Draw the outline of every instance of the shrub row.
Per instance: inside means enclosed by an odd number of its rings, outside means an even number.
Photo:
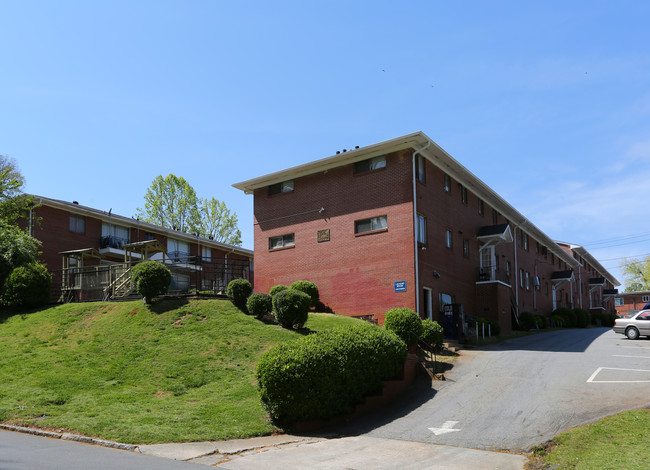
[[[252,293],[252,286],[250,282],[244,279],[235,279],[228,284],[227,294],[235,306],[244,312],[261,318],[268,314],[273,313],[277,322],[285,328],[303,327],[307,320],[310,307],[317,305],[319,301],[319,292],[317,286],[312,281],[295,281],[291,286],[277,285],[270,288],[270,294],[260,293]]]
[[[321,420],[351,412],[355,404],[360,403],[365,395],[382,388],[382,380],[392,378],[401,370],[407,355],[406,345],[391,331],[361,322],[350,328],[328,330],[304,337],[294,342],[280,344],[263,355],[257,367],[256,372],[261,400],[273,420],[282,425],[290,425],[298,421]]]
[[[394,308],[386,311],[384,322],[384,328],[392,331],[409,346],[416,343],[419,336],[430,344],[436,346],[441,346],[444,339],[444,333],[443,329],[437,322],[426,319],[422,320],[415,311],[407,308]]]

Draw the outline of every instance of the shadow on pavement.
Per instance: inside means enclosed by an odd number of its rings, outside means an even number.
[[[596,339],[610,331],[612,328],[604,327],[595,327],[597,328],[573,329],[567,329],[551,331],[541,331],[537,334],[510,339],[494,344],[483,346],[472,347],[473,350],[480,351],[513,351],[517,350],[528,351],[565,352],[571,352],[580,353],[585,351]]]

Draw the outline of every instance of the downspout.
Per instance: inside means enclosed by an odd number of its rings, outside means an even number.
[[[420,315],[419,288],[419,250],[417,236],[418,221],[417,204],[417,189],[416,166],[416,156],[431,145],[431,140],[425,146],[413,153],[412,164],[412,177],[413,199],[413,209],[414,231],[414,251],[415,273],[415,289],[416,311]]]

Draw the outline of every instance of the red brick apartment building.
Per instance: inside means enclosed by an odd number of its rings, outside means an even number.
[[[131,264],[148,259],[163,261],[171,268],[173,277],[172,290],[178,292],[197,290],[201,291],[224,292],[228,282],[235,277],[252,278],[253,251],[159,226],[78,204],[34,195],[34,205],[24,225],[30,234],[42,242],[41,259],[53,274],[54,282],[53,299],[66,300],[101,300],[120,293],[107,290],[120,276],[125,274]]]
[[[619,284],[602,266],[573,246],[561,247],[424,134],[419,132],[361,148],[339,152],[332,156],[232,185],[254,197],[254,218],[255,287],[257,291],[266,292],[275,284],[287,284],[300,279],[314,281],[319,287],[322,301],[336,313],[355,316],[373,315],[381,324],[387,308],[405,306],[442,323],[461,310],[467,315],[498,319],[503,330],[509,331],[522,311],[547,314],[557,307],[582,307],[600,310],[609,308],[606,296],[590,295],[592,278],[602,279],[599,290],[609,290]]]
[[[640,291],[636,292],[627,292],[619,294],[615,297],[615,302],[616,314],[623,317],[632,311],[637,311],[643,309],[646,305],[650,304],[650,291]]]

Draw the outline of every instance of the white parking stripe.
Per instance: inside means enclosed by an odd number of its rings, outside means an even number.
[[[650,373],[650,370],[629,369],[621,368],[601,367],[597,369],[587,381],[587,383],[650,383],[650,380],[623,380],[613,381],[597,380],[599,381],[594,380],[599,373],[604,370],[628,371],[637,372],[646,372]]]
[[[650,359],[650,356],[640,356],[622,355],[613,355],[613,357],[618,357],[635,358],[646,359]]]

